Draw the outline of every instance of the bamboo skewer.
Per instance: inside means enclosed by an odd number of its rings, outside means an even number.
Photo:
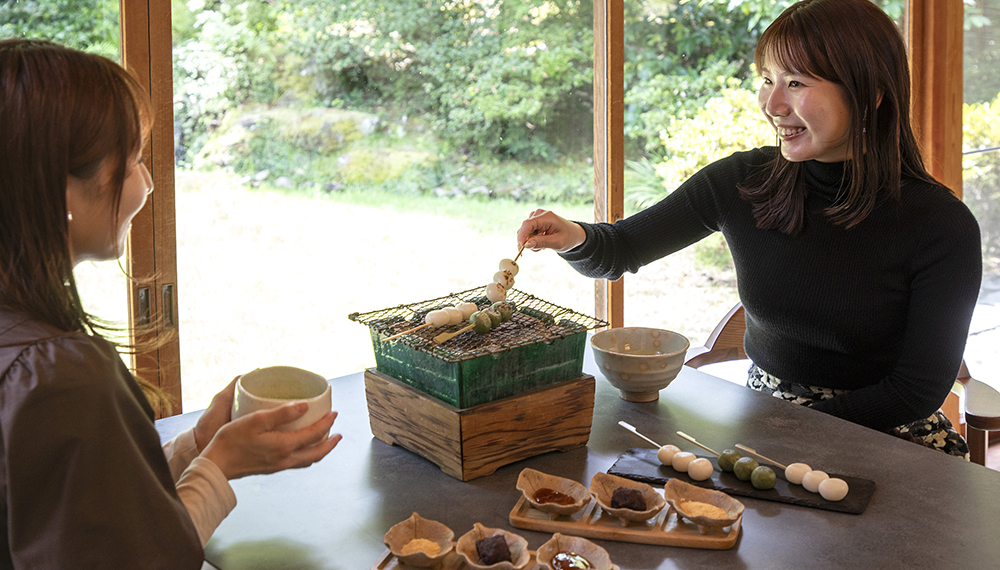
[[[712,449],[698,442],[696,439],[681,431],[677,431],[676,434],[681,437],[718,457],[720,454]]]
[[[522,254],[524,249],[525,249],[526,241],[525,244],[522,244],[517,254],[513,260],[512,261],[516,264],[517,260],[521,255]],[[528,236],[531,237],[538,234],[537,233],[537,232],[533,232]]]
[[[424,323],[413,328],[400,332],[388,337],[382,339],[382,342],[384,342],[395,339],[402,336],[422,329],[426,327],[431,326],[431,323]]]
[[[658,449],[661,447],[659,444],[637,431],[635,427],[623,421],[619,421],[618,424],[635,435],[645,440],[654,446]]]
[[[434,337],[433,340],[435,343],[440,344],[445,342],[471,329],[475,326],[472,324],[470,324],[455,332],[451,333],[443,333]]]
[[[748,447],[741,444],[736,444],[735,447],[740,450],[748,453],[759,459],[772,464],[783,470],[787,468],[786,466],[778,462],[768,458],[759,454],[753,449]]]

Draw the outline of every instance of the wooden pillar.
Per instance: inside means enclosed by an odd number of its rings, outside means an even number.
[[[910,60],[912,92],[912,116],[917,138],[921,145],[925,164],[932,175],[955,193],[958,197],[962,197],[962,174],[963,32],[963,0],[911,0],[907,3],[906,28]]]
[[[623,86],[624,64],[624,19],[623,0],[594,0],[594,177],[595,191],[594,198],[595,222],[614,222],[624,217],[624,91]],[[596,317],[609,321],[611,328],[623,326],[624,282],[623,278],[613,282],[599,280],[595,282]]]
[[[176,229],[174,194],[174,168],[171,17],[170,2],[158,0],[120,0],[122,31],[122,62],[150,92],[154,115],[154,126],[144,154],[152,176],[155,189],[142,210],[134,218],[128,246],[128,273],[144,281],[129,285],[129,318],[132,331],[143,330],[143,325],[153,324],[153,328],[135,340],[152,343],[156,348],[141,351],[133,356],[133,369],[137,376],[157,385],[171,399],[172,409],[164,407],[157,411],[158,417],[182,412],[179,343],[177,332]]]

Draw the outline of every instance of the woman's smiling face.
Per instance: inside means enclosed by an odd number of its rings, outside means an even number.
[[[785,69],[781,62],[768,56],[760,70],[762,82],[758,95],[759,106],[777,133],[783,158],[791,162],[814,160],[821,162],[841,162],[849,159],[851,155],[849,131],[851,116],[841,88],[835,83],[793,70]]]

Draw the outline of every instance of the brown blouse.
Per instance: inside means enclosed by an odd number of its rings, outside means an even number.
[[[71,568],[196,570],[202,567],[203,553],[198,534],[178,495],[153,422],[154,413],[112,344],[78,332],[66,333],[21,315],[0,309],[0,501],[5,515],[0,520],[0,568],[63,569]]]

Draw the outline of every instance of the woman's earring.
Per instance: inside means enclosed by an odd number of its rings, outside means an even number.
[[[73,220],[73,216],[71,212],[67,212],[67,219],[68,221],[72,221]]]

